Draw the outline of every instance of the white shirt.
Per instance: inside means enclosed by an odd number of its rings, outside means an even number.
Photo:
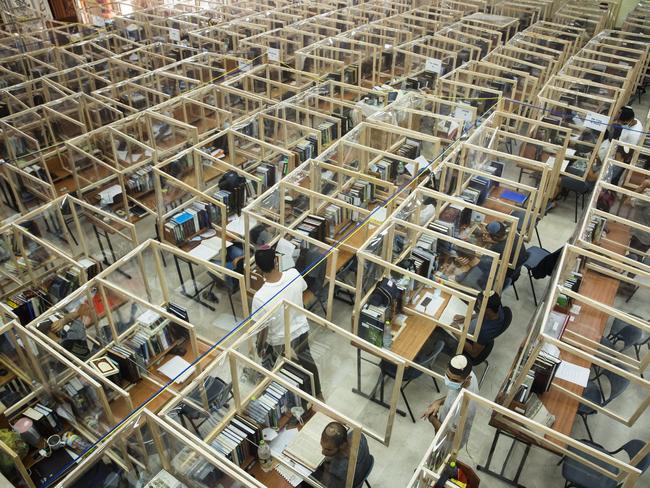
[[[635,119],[635,124],[631,127],[623,127],[619,140],[623,144],[638,145],[640,139],[643,131],[643,126],[639,120]],[[623,149],[627,155],[630,149],[629,147],[623,145]]]
[[[444,402],[438,413],[438,418],[440,422],[443,422],[449,413],[452,406],[457,397],[461,394],[462,389],[454,390],[449,389]],[[476,406],[474,402],[469,402],[467,415],[463,433],[462,445],[466,445],[468,440],[471,428],[476,412]],[[471,379],[469,385],[464,388],[473,393],[478,394],[478,381],[473,371],[470,373]],[[458,431],[458,423],[460,416],[460,408],[452,413],[453,417],[450,421],[450,428],[454,431]]]
[[[296,269],[292,268],[283,272],[280,280],[273,283],[265,282],[263,286],[255,293],[252,304],[252,310],[262,309],[256,314],[257,320],[281,300],[285,300],[303,308],[303,293],[307,288],[307,284],[302,276]],[[268,328],[267,342],[272,346],[284,345],[284,312],[282,306],[267,320]],[[292,340],[309,331],[309,326],[307,318],[304,314],[296,310],[290,310],[290,332]]]

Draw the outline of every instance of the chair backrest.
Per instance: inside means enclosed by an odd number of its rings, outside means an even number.
[[[365,481],[367,480],[371,473],[374,466],[374,457],[371,455],[369,455],[370,461],[367,471],[364,474],[362,478],[358,478],[356,475],[355,478],[356,479],[360,481],[358,483],[354,485],[354,488],[358,488],[362,487]]]
[[[626,390],[629,385],[630,381],[606,369],[603,373],[608,379],[610,383],[610,394],[608,398],[604,400],[603,406],[607,405],[620,395]]]
[[[619,450],[624,450],[628,455],[631,461],[645,446],[647,442],[637,439],[633,439],[624,444]],[[642,473],[646,471],[646,470],[650,464],[650,452],[640,460],[635,466],[637,469],[641,470]]]
[[[480,364],[486,360],[490,354],[494,346],[494,339],[487,344],[485,346],[478,356],[474,358],[470,357],[470,359],[472,366],[476,366]]]
[[[628,324],[616,333],[614,334],[612,338],[614,342],[622,341],[624,345],[623,349],[626,349],[634,345],[642,345],[646,343],[650,337],[650,335],[646,333],[634,325]]]
[[[510,307],[503,307],[504,320],[504,324],[502,329],[499,335],[503,334],[509,327],[511,325],[513,317],[513,313]]]
[[[327,268],[327,260],[323,259],[323,253],[318,249],[309,248],[300,253],[300,255],[296,264],[296,269],[302,272],[317,262],[320,262],[305,275],[305,280],[308,286],[309,290],[316,294],[322,290],[325,280]]]

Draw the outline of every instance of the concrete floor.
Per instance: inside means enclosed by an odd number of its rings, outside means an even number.
[[[418,418],[429,404],[439,396],[429,378],[420,377],[411,383],[405,391],[417,420],[414,424],[408,417],[396,416],[389,447],[370,439],[370,449],[375,459],[375,466],[369,480],[373,488],[393,488],[405,486],[433,439],[434,431],[430,424]],[[312,350],[318,365],[327,403],[383,437],[387,423],[387,410],[351,392],[356,383],[355,351],[349,343],[331,333],[321,332],[311,334]],[[513,310],[513,323],[507,332],[498,339],[489,359],[490,369],[479,393],[492,400],[504,380],[519,346],[524,339],[528,323],[535,309],[529,284],[525,276],[518,283],[519,301],[515,299],[512,289],[507,290],[502,296],[503,302]],[[188,299],[180,293],[179,283],[172,260],[168,257],[167,271],[172,287],[172,300],[188,308],[191,320],[200,335],[213,341],[219,340],[236,325],[226,296],[222,296],[214,312]],[[630,429],[602,415],[596,415],[588,421],[595,439],[611,451],[633,438],[650,439],[650,415],[646,412]],[[539,448],[532,448],[520,480],[525,486],[542,488],[561,487],[564,483],[557,457]],[[552,251],[564,245],[576,228],[573,219],[574,201],[570,199],[563,202],[541,221],[539,228],[543,246]],[[473,466],[485,463],[495,430],[488,425],[489,412],[478,410],[468,444],[461,456],[463,461]],[[633,387],[611,406],[623,414],[645,400],[645,395]],[[646,317],[650,311],[650,301],[639,294],[626,305],[621,299],[617,305]],[[335,305],[333,321],[349,331],[352,307],[338,300]],[[125,280],[120,274],[110,278],[143,297],[142,278],[135,267],[130,267],[134,279]],[[377,367],[363,365],[362,389],[368,391],[377,379]],[[508,486],[484,473],[481,486],[490,488]],[[523,448],[517,447],[505,475],[513,475]],[[139,236],[152,236],[153,226],[152,222],[144,221],[138,225]],[[577,421],[574,426],[572,437],[582,439],[587,437],[582,421]],[[496,462],[502,461],[510,445],[505,441],[501,441],[495,458]],[[650,97],[646,97],[645,104],[636,107],[637,117],[644,121],[649,105]],[[538,296],[542,294],[548,283],[548,279],[535,282]],[[240,296],[235,296],[235,303],[241,321]],[[200,284],[208,281],[204,272],[198,276]],[[647,475],[638,486],[650,486]],[[153,262],[148,255],[145,259],[148,271]],[[406,409],[401,397],[397,406]],[[440,369],[444,369],[446,358],[442,358]],[[159,290],[159,284],[153,283],[154,290]],[[392,383],[387,383],[387,388],[392,388]],[[535,239],[530,245],[538,245]],[[183,269],[187,281],[187,271]]]

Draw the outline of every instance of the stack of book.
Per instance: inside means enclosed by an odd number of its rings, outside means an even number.
[[[328,122],[324,122],[319,124],[317,128],[321,134],[321,146],[325,147],[327,146],[338,138],[337,129],[336,123]]]
[[[299,405],[295,394],[294,394],[276,382],[272,382],[261,395],[249,402],[245,409],[245,414],[250,418],[258,425],[263,428],[267,427],[278,428],[280,424],[280,420],[283,415],[289,414],[292,407]]]
[[[555,374],[562,360],[550,354],[543,350],[540,351],[531,368],[534,378],[529,391],[540,394],[548,391],[555,376]]]
[[[395,160],[387,159],[383,159],[371,165],[370,170],[377,175],[378,178],[386,181],[390,181],[394,180],[397,176],[397,170],[399,163]]]
[[[154,190],[154,182],[153,165],[147,165],[135,171],[126,181],[126,190],[137,194],[148,192]]]
[[[463,190],[460,196],[463,200],[469,203],[476,204],[478,205],[481,198],[481,191],[475,188],[468,187]]]
[[[605,227],[607,220],[605,217],[599,216],[593,216],[588,224],[585,229],[584,238],[587,242],[597,243],[601,240]]]
[[[414,261],[416,273],[430,280],[430,278],[437,268],[437,254],[426,249],[416,246],[411,250],[411,257]]]
[[[7,369],[7,373],[2,377],[3,383],[0,387],[0,415],[8,407],[16,403],[30,393],[29,384],[16,376],[3,365],[2,368]],[[13,377],[13,379],[9,379],[4,377]]]
[[[39,289],[28,289],[20,293],[13,294],[6,299],[7,304],[11,310],[18,318],[22,325],[26,325],[44,312],[50,307],[48,296]]]
[[[261,163],[256,169],[256,175],[261,178],[263,189],[264,190],[268,189],[271,186],[276,183],[276,169],[274,165],[266,163]]]
[[[341,133],[339,137],[341,137],[351,130],[355,126],[352,116],[352,110],[349,108],[343,108],[340,113],[332,113],[331,116],[338,118],[341,122]]]
[[[22,412],[22,416],[26,417],[32,420],[33,424],[40,435],[46,438],[53,435],[61,433],[64,427],[58,415],[50,408],[40,403],[36,403],[33,407],[29,407]],[[67,387],[67,383],[64,387]]]
[[[75,377],[73,378],[63,385],[63,389],[69,400],[75,413],[79,415],[84,413],[88,413],[89,409],[94,402],[93,397],[94,392],[90,391],[84,383],[82,383],[80,379]]]
[[[342,208],[334,204],[329,204],[324,210],[324,216],[327,221],[328,225],[328,235],[330,238],[334,238],[336,234],[336,229],[343,223],[345,214]]]
[[[362,308],[360,315],[359,332],[359,336],[377,347],[383,347],[383,342],[384,328],[386,320],[389,319],[389,311],[386,307],[367,304]]]
[[[441,234],[452,237],[455,237],[455,225],[451,222],[447,222],[439,220],[435,220],[429,224],[428,229]],[[437,242],[436,251],[439,253],[445,253],[451,251],[453,247],[452,243],[446,240],[438,239]]]
[[[165,223],[163,231],[165,239],[178,245],[182,244],[187,240],[201,231],[208,228],[212,222],[217,222],[219,217],[217,207],[211,203],[199,202],[195,202],[182,212],[172,217],[169,221]]]
[[[297,232],[308,236],[320,241],[325,242],[327,231],[327,218],[316,215],[310,214],[296,227]]]
[[[175,339],[173,333],[173,328],[171,322],[163,322],[157,325],[148,326],[143,324],[139,325],[132,337],[125,341],[124,346],[134,351],[142,358],[141,362],[146,367],[150,365],[154,359],[156,359],[166,352],[174,345]]]
[[[317,142],[315,136],[310,136],[300,141],[293,147],[293,151],[298,154],[298,158],[301,163],[317,155]]]
[[[233,462],[240,466],[245,467],[254,459],[257,453],[257,447],[262,439],[260,424],[250,420],[250,416],[236,415],[232,419],[217,436],[211,444],[217,451],[221,453]],[[275,401],[281,390],[287,391],[276,383],[272,383],[263,396],[266,400],[271,401],[272,398]]]
[[[343,82],[348,84],[355,85],[358,83],[358,65],[354,64],[348,66],[344,69],[343,78]]]
[[[137,354],[135,350],[127,346],[119,344],[114,344],[109,347],[107,351],[108,357],[116,364],[119,369],[119,379],[132,384],[140,381],[142,374],[141,372],[145,370],[145,365],[143,361],[143,356]]]
[[[406,138],[405,142],[401,145],[397,151],[397,155],[413,160],[417,158],[420,154],[420,148],[421,142],[413,139]]]

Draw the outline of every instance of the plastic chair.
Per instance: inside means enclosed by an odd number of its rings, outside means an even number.
[[[616,480],[606,477],[578,461],[564,456],[561,461],[563,463],[562,474],[566,481],[565,488],[573,487],[576,488],[615,488],[621,486]],[[591,441],[585,440],[579,441],[599,451],[612,456],[622,451],[625,451],[631,461],[645,446],[645,441],[636,439],[632,439],[614,451],[608,451],[602,446]],[[591,462],[615,474],[618,474],[618,469],[590,455],[570,446],[568,449],[573,452],[582,457],[587,461]],[[644,474],[650,464],[650,454],[648,454],[634,466]]]
[[[567,191],[575,194],[575,203],[574,222],[578,223],[578,205],[579,197],[582,197],[581,208],[584,209],[585,201],[585,195],[589,193],[593,190],[594,184],[586,181],[578,180],[568,177],[563,177],[561,180],[561,188]],[[569,173],[583,177],[583,172],[572,167],[568,166],[566,170]]]
[[[590,380],[583,394],[583,398],[601,407],[605,407],[624,392],[629,385],[630,381],[608,370],[603,370],[598,375],[595,380]],[[599,412],[587,405],[580,403],[577,413],[582,419],[590,439],[593,443],[593,437],[588,426],[587,417]],[[607,378],[610,384],[610,391],[609,396],[605,397],[605,394],[601,379],[603,376]]]
[[[371,473],[374,466],[374,458],[371,454],[370,457],[370,464],[366,473],[364,474],[362,479],[358,484],[354,485],[354,488],[360,488],[365,484],[368,488],[372,488],[368,481],[368,479]]]
[[[634,346],[635,353],[637,360],[640,360],[640,351],[643,346],[648,344],[650,340],[650,335],[639,328],[633,325],[627,323],[622,320],[615,318],[609,333],[606,337],[609,339],[614,346],[618,346],[618,343],[622,342],[623,346],[619,351],[622,352]]]
[[[405,393],[405,388],[414,380],[423,375],[423,372],[415,368],[405,368],[402,380],[403,384],[399,389],[413,423],[417,422],[416,421]],[[434,362],[437,357],[442,351],[445,345],[443,341],[439,341],[434,344],[432,351],[426,355],[422,354],[418,354],[415,359],[416,363],[423,366],[428,367]],[[391,377],[394,381],[396,374],[396,366],[392,363],[382,360],[380,363],[381,376],[379,382],[383,392],[384,381],[385,377]],[[436,379],[432,377],[437,392],[440,392]]]
[[[551,254],[550,252],[540,247],[532,246],[527,249],[526,261],[521,265],[527,269],[535,306],[537,306],[538,302],[536,296],[535,287],[534,287],[532,270],[536,268],[544,258]]]

